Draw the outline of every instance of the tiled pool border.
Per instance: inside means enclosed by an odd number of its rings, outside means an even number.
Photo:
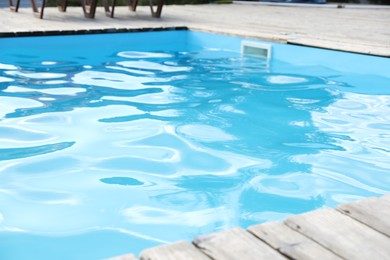
[[[38,31],[33,31],[11,32],[0,32],[0,38],[18,37],[39,36],[57,36],[74,35],[93,34],[116,33],[139,32],[147,32],[168,31],[191,30],[185,26],[178,26],[176,27],[160,27],[138,28],[115,28],[95,29],[91,29],[69,30],[60,30]]]

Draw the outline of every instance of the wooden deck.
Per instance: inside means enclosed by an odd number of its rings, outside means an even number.
[[[336,209],[325,208],[299,215],[289,217],[283,223],[273,222],[251,226],[247,230],[236,228],[197,237],[190,243],[184,241],[152,248],[142,251],[140,260],[205,260],[209,259],[224,260],[231,260],[235,259],[244,260],[279,259],[360,259],[379,260],[390,259],[390,194],[379,198],[373,197],[358,201],[339,205]],[[137,259],[133,254],[111,258],[111,260],[132,260]]]

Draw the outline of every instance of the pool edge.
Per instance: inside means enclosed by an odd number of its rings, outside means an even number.
[[[138,32],[146,32],[169,31],[173,31],[190,30],[185,26],[174,26],[172,27],[155,27],[133,28],[114,28],[92,29],[86,29],[64,30],[51,30],[47,31],[41,30],[34,31],[6,32],[0,32],[0,38],[22,37],[45,36],[54,36],[77,35],[100,34],[111,33],[115,33]]]
[[[84,35],[93,34],[118,33],[147,32],[170,31],[189,31],[211,33],[243,38],[247,39],[251,39],[298,46],[317,48],[320,49],[338,51],[348,53],[359,54],[378,57],[390,58],[390,54],[379,51],[367,51],[367,48],[362,48],[362,46],[356,47],[353,45],[344,46],[328,44],[327,41],[319,40],[291,39],[272,36],[234,32],[223,30],[216,30],[208,28],[204,28],[183,26],[171,26],[167,27],[152,27],[130,28],[114,28],[92,29],[59,30],[52,30],[44,31],[46,30],[28,31],[0,32],[0,38],[25,37],[48,36]]]

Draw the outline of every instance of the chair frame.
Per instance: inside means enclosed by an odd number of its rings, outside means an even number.
[[[95,17],[95,15],[97,4],[97,0],[80,0],[83,9],[84,15],[87,18],[91,18],[91,19]],[[39,10],[36,0],[30,0],[33,11],[34,16],[39,17],[37,18],[43,19],[44,11],[45,5],[46,7],[46,1],[48,0],[42,0],[41,6]],[[16,0],[15,4],[13,0],[9,0],[10,10],[17,13],[20,5],[20,0]],[[57,4],[60,12],[66,12],[68,1],[69,0],[62,0]]]
[[[164,3],[164,0],[157,0],[157,7],[156,12],[154,9],[152,0],[148,0],[151,11],[152,17],[159,18],[161,17],[161,14]],[[103,0],[103,5],[105,10],[106,16],[111,17],[109,18],[114,18],[114,12],[116,4],[116,0],[112,0],[112,4],[110,6],[109,0]],[[138,4],[139,0],[129,0],[128,2],[128,6],[131,11],[135,12]]]

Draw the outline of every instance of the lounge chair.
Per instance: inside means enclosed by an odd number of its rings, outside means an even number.
[[[94,18],[96,10],[97,2],[97,0],[81,0],[81,3],[85,17],[88,18]],[[43,18],[44,11],[45,5],[46,7],[46,0],[42,0],[41,6],[39,10],[36,0],[30,0],[33,11],[34,16],[35,16],[41,19]],[[10,10],[17,13],[20,5],[20,0],[16,0],[16,3],[13,2],[13,0],[9,0]],[[66,11],[68,0],[61,0],[58,4],[58,9],[62,12],[66,12]]]
[[[156,12],[154,9],[152,0],[148,0],[151,11],[152,17],[160,18],[161,16],[162,9],[164,2],[164,0],[157,0],[156,8],[157,7]],[[110,6],[110,0],[103,0],[103,4],[105,9],[106,16],[113,18],[114,16],[114,11],[116,4],[116,0],[112,0],[112,4]],[[138,4],[138,0],[129,0],[128,5],[130,10],[135,12]]]

